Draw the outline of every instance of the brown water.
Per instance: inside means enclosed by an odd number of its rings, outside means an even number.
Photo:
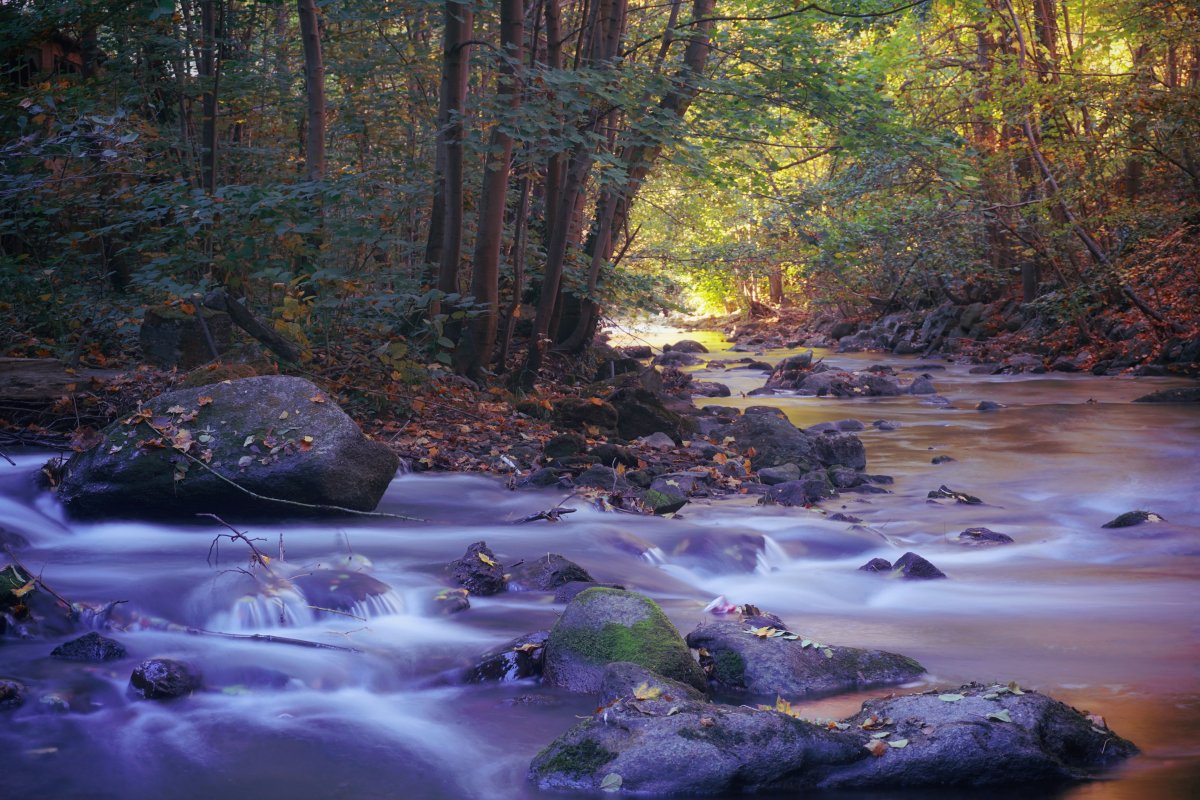
[[[293,596],[262,602],[242,601],[244,553],[224,544],[218,568],[205,564],[214,525],[66,521],[56,503],[30,486],[42,456],[20,456],[16,468],[0,461],[0,524],[31,541],[18,555],[61,594],[83,601],[124,600],[141,615],[209,629],[280,634],[359,648],[358,654],[215,638],[154,629],[116,634],[131,655],[115,665],[79,667],[46,657],[60,640],[0,640],[0,677],[18,678],[32,688],[24,708],[0,714],[0,797],[22,797],[543,798],[524,778],[532,754],[591,710],[593,701],[525,684],[462,687],[452,677],[478,653],[521,633],[551,625],[560,607],[537,595],[472,599],[472,610],[446,619],[431,612],[443,565],[481,538],[507,563],[553,551],[582,563],[598,580],[619,582],[655,597],[684,632],[704,617],[703,607],[718,594],[775,611],[797,630],[828,643],[896,649],[923,662],[933,685],[1012,679],[1098,714],[1145,752],[1109,780],[1061,791],[836,794],[829,797],[1062,798],[1066,800],[1162,800],[1200,795],[1200,613],[1195,594],[1200,573],[1200,408],[1130,404],[1133,397],[1179,381],[1060,375],[987,377],[953,366],[929,373],[952,409],[916,397],[844,400],[790,397],[728,398],[713,403],[779,405],[799,426],[852,417],[866,422],[867,471],[895,476],[892,495],[843,496],[825,505],[864,518],[859,529],[802,509],[755,506],[752,498],[693,503],[673,520],[605,514],[584,506],[558,524],[507,524],[556,503],[563,493],[511,493],[495,480],[461,475],[403,476],[392,484],[381,509],[428,517],[433,523],[228,520],[263,538],[270,553],[283,533],[288,568],[303,571],[319,565],[366,569],[395,589],[385,602],[359,610],[366,621],[314,612]],[[134,662],[152,655],[184,658],[200,666],[212,690],[169,705],[129,701],[124,688]],[[756,571],[744,573],[671,555],[684,536],[767,535]],[[894,558],[907,549],[919,551],[950,575],[946,582],[898,583],[855,572],[870,557]],[[945,537],[979,524],[1013,536],[1016,545],[986,550],[962,549]],[[1106,531],[1100,524],[1136,507],[1154,510],[1170,522]],[[804,710],[815,719],[848,715],[868,694],[809,703]],[[912,358],[825,354],[834,365],[912,367]],[[982,497],[983,507],[927,502],[926,493],[942,484]],[[699,377],[727,382],[738,393],[762,385],[760,373],[699,371]],[[972,410],[984,398],[1010,406],[992,414]],[[887,433],[869,426],[877,418],[901,423]],[[277,625],[280,601],[290,612],[288,628]],[[52,694],[70,703],[71,711],[55,711]],[[940,453],[957,460],[935,467],[929,460]],[[658,343],[680,336],[657,330]]]

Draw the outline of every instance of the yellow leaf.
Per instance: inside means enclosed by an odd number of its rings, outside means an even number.
[[[212,396],[200,396],[197,401],[199,406],[202,407],[207,406],[212,404],[213,400]]]
[[[487,566],[492,567],[498,566],[496,561],[485,554],[481,552],[477,554],[478,559]]]
[[[311,397],[310,401],[314,403],[321,404],[326,403],[326,399],[322,394],[318,394]]]
[[[289,416],[289,412],[285,411],[284,411],[279,414],[278,419],[282,420],[286,420]]]
[[[603,405],[604,401],[597,397],[589,397],[589,402],[594,405],[599,406]]]
[[[11,590],[12,595],[18,598],[21,598],[33,591],[35,588],[35,581],[31,580],[22,587]]]
[[[642,682],[634,691],[633,695],[635,700],[651,700],[658,699],[662,694],[662,688],[656,686],[652,687],[648,682]]]

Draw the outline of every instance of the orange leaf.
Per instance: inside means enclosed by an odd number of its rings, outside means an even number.
[[[213,400],[212,396],[200,396],[197,401],[199,406],[202,407],[207,406],[212,404]]]

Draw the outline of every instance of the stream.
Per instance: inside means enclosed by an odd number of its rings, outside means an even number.
[[[97,666],[49,658],[52,647],[77,635],[0,641],[0,675],[30,687],[24,707],[0,713],[0,796],[90,798],[547,798],[524,779],[531,756],[594,708],[594,700],[526,683],[463,686],[457,677],[481,653],[523,633],[551,626],[562,607],[542,593],[471,598],[471,610],[447,617],[434,611],[446,564],[483,539],[506,564],[556,551],[581,564],[599,581],[619,583],[655,598],[684,634],[705,617],[704,606],[719,595],[776,613],[796,631],[822,642],[894,650],[919,660],[930,673],[916,688],[954,687],[971,680],[1018,682],[1105,717],[1110,727],[1144,751],[1107,780],[1035,795],[1066,800],[1153,800],[1200,796],[1200,502],[1200,406],[1131,404],[1134,397],[1185,382],[1168,378],[1106,378],[1072,374],[983,376],[949,363],[928,373],[950,408],[917,396],[847,400],[788,396],[742,397],[766,379],[756,371],[695,369],[696,378],[727,383],[734,396],[699,403],[778,406],[799,426],[850,418],[863,421],[869,473],[894,476],[890,494],[843,494],[822,506],[863,518],[860,527],[828,520],[818,511],[757,505],[755,496],[691,502],[674,520],[603,513],[574,498],[575,512],[557,523],[510,524],[559,502],[564,491],[510,491],[496,478],[450,474],[405,475],[394,480],[379,510],[428,518],[426,524],[373,519],[227,521],[257,538],[279,569],[365,571],[394,589],[342,615],[316,611],[285,591],[257,601],[245,597],[246,546],[223,540],[210,566],[210,545],[225,530],[210,519],[173,523],[72,521],[32,481],[47,454],[14,454],[15,468],[0,459],[0,527],[29,541],[15,553],[56,592],[75,601],[117,601],[140,617],[230,633],[268,633],[355,648],[356,653],[190,634],[160,625],[110,634],[128,648],[128,658]],[[179,658],[198,666],[209,690],[170,704],[130,700],[125,691],[133,665],[151,656]],[[754,571],[740,571],[724,559],[672,555],[683,538],[722,540],[745,534],[766,536]],[[902,582],[856,571],[872,556],[893,560],[907,549],[920,553],[949,575],[949,580]],[[1030,790],[832,793],[829,798],[1030,798]],[[799,703],[806,718],[841,718],[883,690]],[[904,357],[816,352],[830,364],[853,369],[884,362],[900,370],[931,362]],[[975,525],[1011,535],[1015,545],[970,549],[947,538]],[[1169,521],[1111,530],[1100,525],[1134,508],[1152,510]],[[926,494],[944,484],[984,499],[981,507],[929,501]],[[707,344],[715,358],[737,358],[718,334],[686,334]],[[657,346],[684,335],[657,328],[639,334]],[[973,410],[985,398],[1008,406],[990,414]],[[771,351],[761,358],[774,362],[799,351]],[[888,432],[871,426],[879,418],[900,424]]]

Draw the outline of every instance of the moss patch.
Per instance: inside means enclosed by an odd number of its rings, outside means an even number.
[[[745,687],[745,661],[741,655],[731,650],[723,650],[717,652],[713,657],[713,677],[720,683],[728,686]]]
[[[559,746],[551,752],[551,747],[538,754],[536,771],[541,774],[559,773],[576,778],[594,774],[604,765],[616,758],[617,754],[606,749],[591,739],[584,739],[578,743]]]

